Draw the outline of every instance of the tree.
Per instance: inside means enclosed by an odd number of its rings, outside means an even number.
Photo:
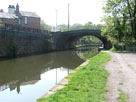
[[[94,29],[94,24],[92,22],[88,22],[83,25],[83,29]]]
[[[135,39],[136,39],[136,0],[126,0],[127,7],[128,11],[127,11],[129,15],[127,16],[129,16],[130,24],[131,24],[132,34],[133,34]]]
[[[136,0],[106,0],[106,3],[103,9],[104,9],[106,16],[102,19],[105,21],[105,25],[102,30],[102,33],[103,35],[108,37],[111,41],[113,44],[114,45],[118,43],[124,42],[122,43],[126,44],[126,42],[130,42],[136,40]]]
[[[72,25],[71,24],[69,30],[78,30],[87,29],[91,29],[102,30],[100,29],[104,26],[101,24],[96,24],[96,25],[91,22],[88,22],[83,25],[78,23],[76,23]],[[64,31],[68,31],[68,26],[65,24],[60,24],[62,25],[58,25],[57,28],[59,30],[63,32]]]
[[[57,26],[58,30],[59,30],[63,32],[68,30],[68,26],[66,24],[62,24]]]
[[[102,24],[93,24],[93,23],[89,21],[90,22],[85,23],[82,28],[83,29],[90,29],[101,30],[103,26]]]
[[[41,20],[41,25],[40,23],[41,30],[49,30],[50,31],[51,30],[51,26],[45,23],[44,20]]]
[[[69,29],[70,30],[78,30],[82,29],[82,24],[76,23],[72,25],[71,25]],[[60,24],[62,25],[58,25],[57,27],[60,31],[64,32],[62,31],[68,31],[68,26],[65,24]]]
[[[98,24],[93,26],[96,26],[94,28],[97,30],[101,30],[103,26],[103,24]]]

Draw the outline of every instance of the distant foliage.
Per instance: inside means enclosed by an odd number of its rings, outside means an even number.
[[[46,24],[44,20],[41,20],[41,25],[40,23],[41,30],[46,30],[51,31],[51,26],[47,24]]]
[[[83,25],[78,23],[76,23],[72,25],[70,25],[70,29],[69,30],[76,30],[89,29],[94,29],[99,30],[104,26],[101,24],[93,24],[92,22],[88,22]],[[66,24],[60,24],[62,25],[58,25],[57,28],[58,30],[63,32],[64,31],[68,31],[68,27]]]

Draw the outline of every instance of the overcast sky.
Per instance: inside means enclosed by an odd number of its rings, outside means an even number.
[[[36,12],[47,24],[54,25],[56,24],[56,10],[54,9],[57,9],[58,13],[57,20],[58,24],[67,24],[68,20],[68,3],[70,3],[70,24],[78,23],[83,24],[89,21],[91,21],[96,24],[100,23],[101,19],[102,15],[103,17],[103,12],[102,10],[103,4],[102,0],[0,0],[0,9],[2,9],[5,11],[3,12],[8,12],[8,6],[11,5],[16,5],[18,3],[21,11],[27,11]]]

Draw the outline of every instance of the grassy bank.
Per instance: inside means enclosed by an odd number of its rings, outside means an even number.
[[[68,82],[70,83],[66,85],[66,87],[58,91],[53,95],[45,99],[44,98],[40,99],[38,99],[38,102],[105,102],[105,97],[104,95],[107,90],[106,85],[108,74],[108,73],[104,68],[104,64],[111,58],[107,53],[101,52],[96,56],[90,59],[90,63],[84,66],[79,69],[77,69],[76,68],[77,72],[69,75],[68,79],[71,80]]]

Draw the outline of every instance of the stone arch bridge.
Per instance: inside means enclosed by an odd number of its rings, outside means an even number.
[[[112,45],[111,44],[105,37],[101,36],[101,31],[99,30],[72,30],[74,31],[59,32],[52,32],[54,41],[54,49],[58,50],[62,50],[73,49],[75,48],[76,41],[82,37],[85,36],[89,35],[94,36],[101,40],[103,43],[105,49],[107,49],[111,48]]]

